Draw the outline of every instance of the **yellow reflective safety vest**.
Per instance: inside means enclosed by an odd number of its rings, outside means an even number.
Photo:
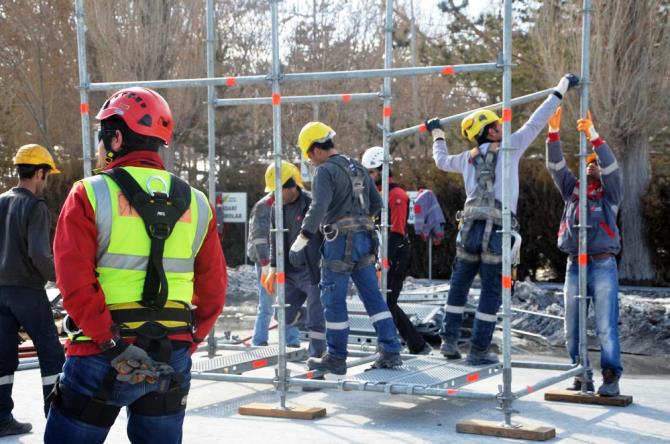
[[[142,305],[144,286],[151,248],[151,241],[141,217],[131,205],[119,186],[113,179],[102,173],[82,180],[89,201],[94,211],[97,233],[96,272],[108,306],[116,323],[121,325],[123,335],[133,334],[146,323],[159,324],[168,333],[193,329],[192,316],[190,306],[194,291],[194,266],[195,258],[203,242],[213,215],[207,199],[203,193],[191,187],[190,205],[177,222],[165,242],[162,262],[168,284],[168,299],[164,307],[158,310]],[[168,192],[173,176],[165,170],[137,167],[122,167],[145,191]],[[80,335],[74,338],[78,341],[90,339]]]

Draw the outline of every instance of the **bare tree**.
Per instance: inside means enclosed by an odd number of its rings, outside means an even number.
[[[642,281],[654,279],[654,272],[650,258],[649,241],[644,235],[644,220],[642,216],[642,199],[648,188],[651,178],[649,153],[651,140],[663,127],[667,120],[667,111],[670,105],[670,32],[667,0],[610,1],[594,0],[593,5],[593,22],[591,40],[591,68],[590,105],[601,133],[619,153],[624,182],[625,196],[620,210],[623,248],[620,276],[625,279]],[[576,26],[561,26],[562,23],[580,24],[579,2],[566,3],[558,0],[544,2],[539,14],[534,41],[545,62],[547,75],[552,76],[557,72],[578,71],[580,56],[580,28]]]

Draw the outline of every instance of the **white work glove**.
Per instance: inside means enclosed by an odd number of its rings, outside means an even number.
[[[296,238],[289,251],[289,260],[292,265],[296,267],[301,267],[305,265],[306,261],[304,251],[303,251],[309,241],[309,239],[301,234]]]
[[[563,76],[559,82],[555,89],[561,96],[564,96],[567,91],[579,83],[579,79],[575,74],[568,73]]]

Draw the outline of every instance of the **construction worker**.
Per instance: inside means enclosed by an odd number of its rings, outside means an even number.
[[[285,315],[286,325],[297,329],[301,324],[307,329],[309,338],[309,348],[308,353],[310,357],[321,358],[326,351],[325,320],[318,286],[320,275],[318,265],[320,244],[316,235],[305,249],[305,254],[309,256],[304,264],[298,267],[285,260]],[[283,227],[287,230],[284,235],[285,258],[288,258],[289,248],[300,233],[302,222],[312,200],[309,193],[302,190],[301,184],[295,179],[301,175],[296,166],[286,161],[281,161],[281,170]],[[271,251],[270,256],[271,266],[263,285],[270,295],[276,295],[276,245],[275,236],[271,236]],[[275,166],[270,164],[265,174],[266,189],[275,192]],[[275,208],[274,204],[271,218],[273,229],[276,229]],[[307,303],[306,310],[302,305]]]
[[[39,359],[43,393],[45,399],[44,410],[47,415],[50,403],[46,397],[52,390],[63,365],[64,355],[57,333],[50,304],[45,289],[46,281],[55,281],[54,263],[50,243],[51,222],[47,205],[41,196],[46,188],[48,175],[60,173],[48,149],[36,144],[29,144],[21,147],[13,158],[19,178],[17,186],[0,195],[0,276],[0,333],[2,337],[0,344],[0,437],[28,433],[32,428],[32,424],[18,422],[12,415],[13,406],[12,393],[14,374],[18,366],[19,329],[22,325],[33,342]]]
[[[77,442],[99,443],[104,441],[121,408],[127,406],[129,440],[134,443],[178,443],[182,441],[182,428],[190,382],[191,354],[211,329],[224,305],[227,277],[226,266],[212,209],[205,195],[166,170],[157,149],[169,144],[173,133],[172,113],[166,101],[156,92],[141,86],[116,91],[103,105],[96,117],[101,123],[98,139],[98,164],[102,173],[77,182],[66,199],[58,221],[54,243],[56,275],[68,316],[66,326],[70,334],[63,373],[56,389],[45,432],[45,443]]]
[[[263,283],[267,278],[270,268],[270,261],[271,215],[274,202],[274,183],[270,187],[266,180],[265,195],[257,202],[252,209],[249,221],[249,237],[247,245],[247,254],[251,261],[255,263],[255,268],[257,277],[259,301],[252,337],[252,346],[268,346],[269,328],[273,312],[273,297],[265,290]],[[286,325],[286,339],[288,347],[300,347],[300,333],[298,328],[291,325]],[[294,179],[298,185],[302,186],[299,170]]]
[[[458,342],[467,297],[474,278],[478,272],[481,279],[481,292],[474,322],[467,361],[471,365],[485,365],[498,363],[497,355],[488,351],[497,319],[497,312],[501,303],[502,221],[502,162],[498,162],[498,151],[502,137],[502,119],[490,110],[476,110],[462,120],[461,135],[478,146],[455,155],[449,154],[439,119],[435,118],[425,122],[426,129],[431,132],[433,140],[433,157],[438,168],[447,172],[456,172],[463,175],[466,194],[465,208],[456,215],[459,220],[459,231],[457,237],[457,250],[450,281],[445,322],[440,334],[442,338],[441,352],[448,359],[461,359]],[[565,93],[579,81],[573,74],[566,74],[546,100],[538,107],[527,122],[517,131],[512,134],[508,143],[511,150],[510,161],[512,229],[518,230],[518,223],[515,216],[518,198],[518,165],[523,154],[545,125],[560,103]]]
[[[592,143],[593,151],[587,158],[587,240],[587,303],[593,302],[597,334],[601,347],[601,364],[603,383],[598,389],[598,394],[605,396],[619,396],[619,380],[623,370],[621,362],[618,326],[619,309],[618,302],[618,274],[615,256],[620,252],[620,233],[616,223],[618,209],[623,197],[623,180],[613,151],[594,129],[590,113],[585,118],[577,120],[577,128]],[[579,243],[579,182],[566,165],[559,135],[561,112],[560,107],[549,121],[546,158],[547,167],[565,203],[558,233],[558,248],[568,254],[564,290],[566,347],[573,362],[579,363],[579,267],[578,263]],[[594,388],[591,369],[587,359],[588,372],[585,380],[579,376],[575,378],[570,390],[582,390],[582,384],[586,383],[586,391],[593,392]]]
[[[310,240],[320,230],[325,239],[322,248],[320,295],[325,311],[327,351],[323,358],[309,358],[308,365],[311,369],[331,372],[338,375],[345,375],[347,370],[346,361],[349,329],[346,296],[350,277],[355,285],[377,332],[379,348],[379,355],[372,367],[377,368],[393,368],[402,365],[400,347],[392,317],[378,288],[375,266],[376,245],[372,217],[381,210],[382,200],[365,168],[357,161],[338,153],[333,142],[335,131],[326,124],[319,122],[309,122],[301,130],[297,142],[303,155],[316,167],[312,187],[312,201],[303,222],[300,234],[292,244],[289,253],[290,263],[298,265],[305,262],[305,248]]]
[[[394,322],[401,336],[407,345],[410,354],[430,354],[432,348],[424,339],[398,304],[398,300],[410,263],[411,248],[409,238],[407,234],[407,220],[409,209],[409,197],[406,191],[394,181],[391,169],[389,169],[389,188],[388,205],[390,225],[388,237],[388,256],[389,260],[387,305],[393,317]],[[365,167],[376,186],[381,193],[382,179],[382,168],[384,152],[382,147],[377,146],[367,149],[361,158],[361,164]]]

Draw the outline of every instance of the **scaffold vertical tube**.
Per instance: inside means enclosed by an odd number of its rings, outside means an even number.
[[[511,194],[511,149],[510,143],[511,129],[511,100],[512,78],[512,0],[504,0],[503,22],[503,110],[502,162],[502,211],[503,221],[502,244],[502,283],[503,323],[503,378],[502,409],[504,416],[504,422],[506,426],[512,426],[511,422],[513,395],[511,386],[512,380],[511,357],[511,285],[507,285],[511,282],[511,212],[510,208]]]
[[[586,321],[587,317],[587,266],[588,261],[587,250],[587,236],[588,222],[587,217],[582,218],[581,215],[588,215],[587,208],[587,186],[579,186],[579,247],[578,254],[579,306],[579,359],[584,371],[581,378],[585,378],[588,370],[588,350]],[[582,51],[580,81],[581,86],[580,103],[580,115],[583,119],[587,115],[589,103],[589,89],[590,77],[589,73],[590,55],[590,22],[591,0],[583,0]],[[580,184],[587,184],[587,167],[586,163],[587,151],[587,140],[585,134],[581,131],[579,147],[579,170]],[[582,393],[586,393],[587,384],[581,384]]]
[[[87,177],[92,174],[91,149],[90,110],[88,84],[87,60],[86,55],[86,39],[85,34],[86,30],[84,6],[83,0],[76,0],[75,5],[75,9],[77,33],[77,47],[78,61],[81,123],[83,159],[83,177]]]
[[[273,112],[272,116],[275,177],[275,220],[276,270],[277,312],[279,344],[279,350],[277,372],[277,389],[279,396],[280,408],[286,408],[286,398],[288,383],[286,347],[285,286],[283,206],[281,176],[282,145],[281,147],[281,117],[280,68],[278,26],[278,4],[280,0],[272,0],[271,4],[272,38],[272,66],[271,71],[273,104],[272,105]]]
[[[383,84],[383,110],[382,114],[383,118],[383,150],[382,183],[382,197],[383,203],[381,215],[381,232],[382,236],[381,249],[381,264],[382,268],[380,289],[385,302],[387,298],[388,278],[389,263],[388,252],[388,207],[389,185],[390,153],[390,140],[388,136],[390,132],[391,128],[392,100],[391,102],[391,77],[384,77]],[[393,0],[386,0],[386,6],[385,29],[385,45],[384,68],[388,69],[392,67],[393,47],[392,49],[393,27]]]

